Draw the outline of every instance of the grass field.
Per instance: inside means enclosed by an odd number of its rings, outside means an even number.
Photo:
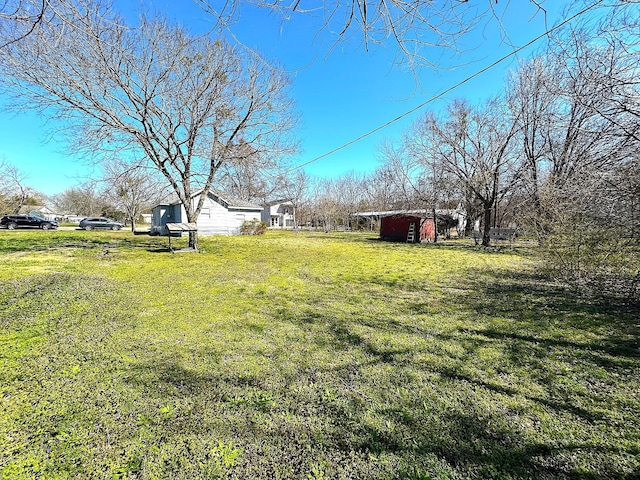
[[[267,479],[577,479],[640,479],[640,363],[638,310],[574,299],[564,290],[537,272],[535,252],[524,249],[483,250],[471,245],[409,245],[378,242],[363,234],[269,233],[265,236],[201,238],[202,253],[169,254],[165,239],[122,232],[52,232],[0,231],[0,470],[3,479],[42,478],[205,479],[218,478]]]

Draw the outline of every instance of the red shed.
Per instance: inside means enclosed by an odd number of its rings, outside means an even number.
[[[408,242],[431,242],[435,240],[435,224],[431,215],[424,213],[412,213],[397,213],[390,215],[381,216],[380,238],[386,240]],[[410,232],[413,228],[413,234],[411,239]]]
[[[380,238],[384,240],[408,242],[432,242],[436,240],[436,223],[433,217],[433,211],[423,210],[407,210],[360,212],[354,213],[353,217],[361,218],[368,218],[373,229],[374,222],[380,222]],[[450,229],[454,227],[459,228],[460,222],[464,217],[457,211],[436,210],[438,236],[449,238]]]

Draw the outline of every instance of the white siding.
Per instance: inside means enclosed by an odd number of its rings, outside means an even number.
[[[268,227],[275,228],[293,228],[293,212],[294,210],[292,202],[284,202],[275,204],[265,207],[262,214],[262,221],[266,222]]]
[[[245,220],[251,220],[255,219],[260,220],[262,210],[260,208],[252,209],[228,209],[219,203],[207,197],[197,221],[198,231],[199,235],[205,236],[218,235],[235,235],[240,233],[240,228]],[[153,209],[153,221],[152,232],[166,234],[166,230],[163,226],[168,222],[187,222],[186,210],[181,206],[176,205],[174,206],[158,206]],[[193,201],[198,202],[198,197],[194,197]],[[170,217],[165,211],[166,208],[170,212]]]
[[[204,201],[203,211],[198,218],[198,233],[203,236],[216,235],[229,235],[227,217],[228,210],[218,203],[208,198]]]
[[[203,209],[197,221],[199,234],[204,236],[217,235],[235,235],[240,233],[240,227],[245,220],[260,219],[261,210],[229,210],[210,198],[206,198]]]
[[[244,210],[240,211],[236,210],[231,210],[228,212],[229,218],[229,226],[231,234],[239,234],[241,226],[246,221],[256,220],[260,221],[260,211],[254,211]]]

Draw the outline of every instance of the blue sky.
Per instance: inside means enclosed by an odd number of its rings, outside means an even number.
[[[245,44],[260,51],[265,57],[279,61],[291,74],[293,95],[302,119],[298,133],[303,151],[294,163],[300,164],[310,161],[388,122],[455,84],[509,52],[511,47],[501,42],[497,29],[481,25],[468,40],[469,51],[443,58],[442,63],[465,65],[450,69],[424,69],[418,73],[419,86],[413,73],[393,64],[395,53],[393,47],[375,46],[366,52],[358,37],[337,45],[327,54],[336,39],[330,32],[317,33],[318,29],[314,19],[309,16],[300,15],[284,22],[268,11],[250,7],[242,7],[239,22],[233,26],[233,33]],[[27,175],[27,184],[48,195],[59,193],[65,189],[82,183],[82,177],[90,175],[92,168],[65,152],[65,143],[61,137],[47,137],[47,122],[33,113],[9,114],[0,110],[0,157],[17,166]],[[449,94],[442,100],[432,104],[365,139],[305,167],[311,175],[328,177],[340,175],[349,171],[370,172],[378,166],[377,147],[384,138],[398,138],[405,129],[429,108],[438,109],[447,101],[459,97],[480,101],[498,93],[503,86],[508,69],[515,67],[517,60],[531,54],[530,50],[491,70]],[[121,0],[115,4],[128,17],[134,18],[138,7],[156,9],[176,19],[196,33],[206,32],[211,26],[212,20],[190,0],[140,0],[136,3]],[[545,31],[544,17],[540,14],[532,18],[533,8],[523,1],[519,6],[511,2],[504,24],[514,45],[522,45]],[[559,2],[544,5],[548,12],[547,22],[550,27],[558,17]]]

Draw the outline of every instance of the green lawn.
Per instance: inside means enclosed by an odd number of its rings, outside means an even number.
[[[637,309],[574,300],[566,291],[537,273],[535,252],[525,249],[484,250],[470,245],[410,245],[378,242],[371,234],[273,233],[258,237],[201,238],[202,253],[167,253],[167,239],[121,232],[39,231],[0,231],[0,470],[2,478],[281,479],[547,479],[640,478],[640,359]]]

